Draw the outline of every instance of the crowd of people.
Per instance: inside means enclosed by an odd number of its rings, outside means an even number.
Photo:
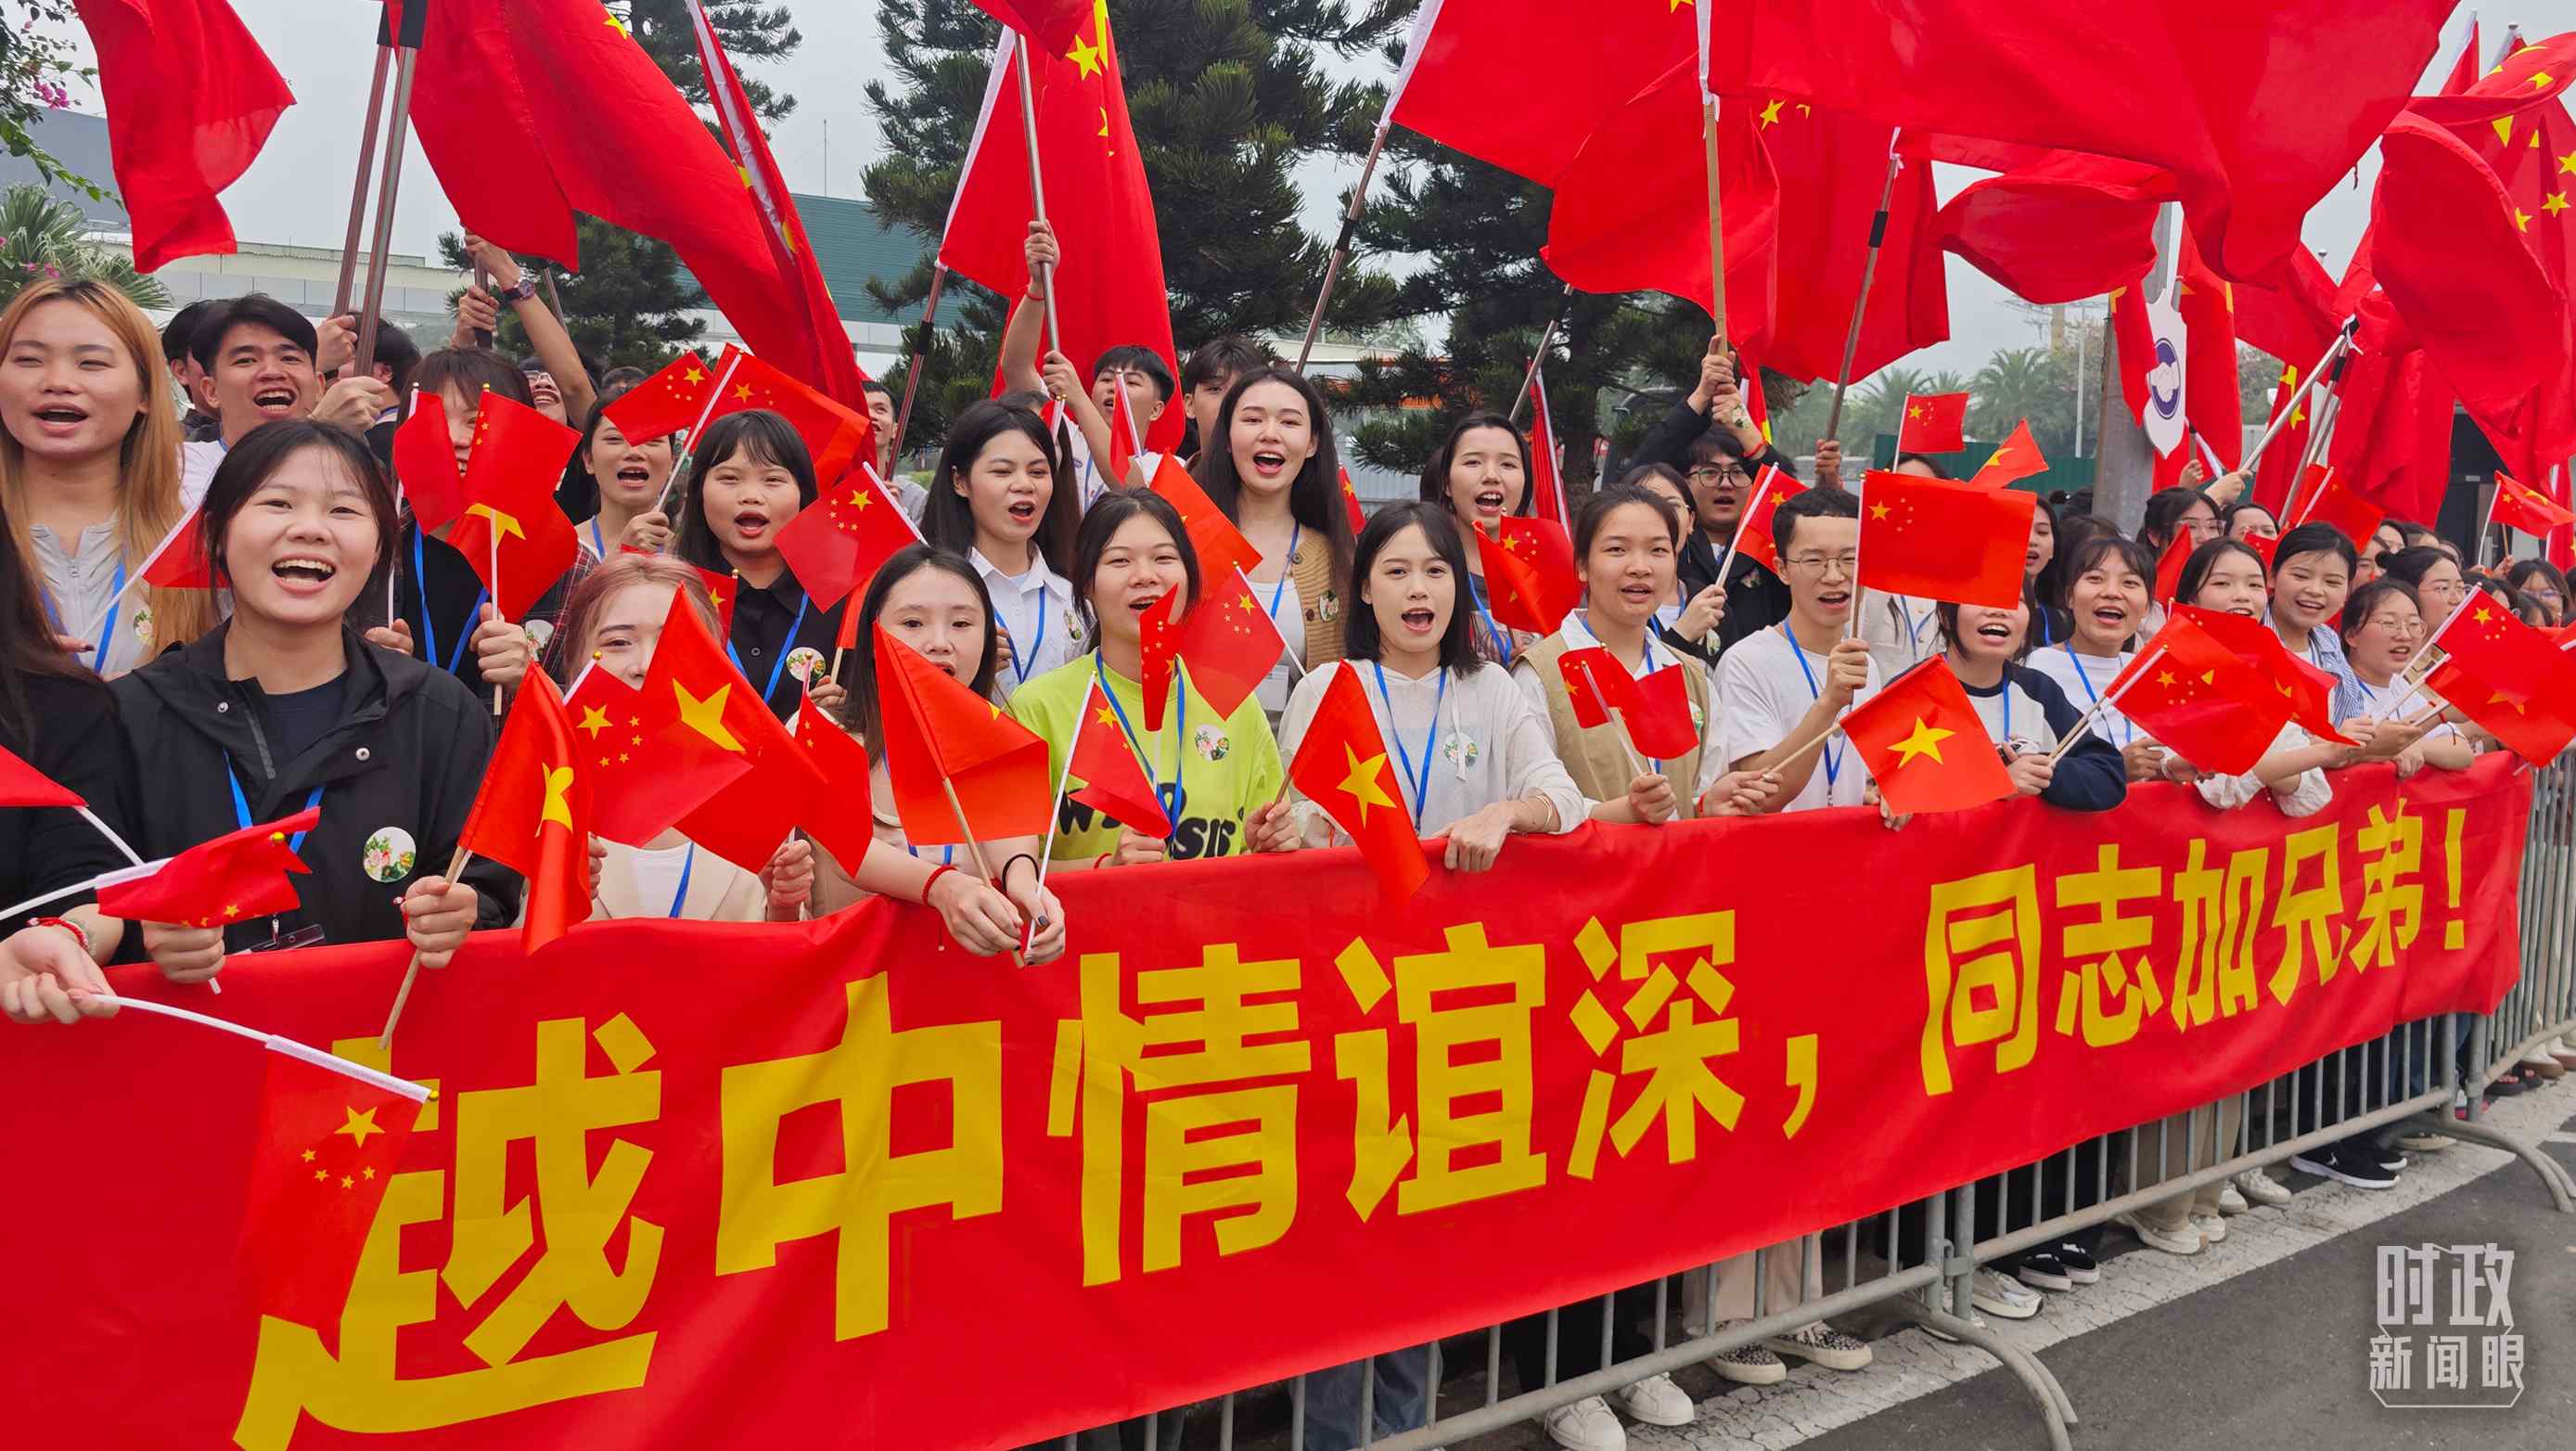
[[[496,735],[492,700],[542,669],[563,682],[592,662],[640,685],[675,597],[695,607],[775,714],[820,710],[864,743],[878,734],[874,641],[879,628],[1043,737],[1060,771],[1096,684],[1174,822],[1159,841],[1067,801],[1048,841],[983,842],[1001,877],[981,879],[956,846],[910,847],[878,771],[875,844],[850,863],[793,837],[756,873],[669,833],[645,846],[595,845],[593,916],[792,922],[879,896],[926,904],[967,951],[1060,955],[1069,924],[1037,872],[1119,871],[1162,860],[1321,848],[1347,838],[1286,777],[1338,661],[1356,668],[1416,828],[1448,871],[1488,870],[1521,834],[1879,804],[1875,784],[1836,724],[1889,679],[1939,653],[1964,686],[2019,792],[2059,811],[2114,811],[2138,783],[2177,782],[2214,810],[2319,811],[2348,766],[2459,771],[2493,742],[2459,719],[2414,723],[2404,671],[2433,627],[2471,590],[2539,626],[2566,622],[2568,581],[2543,561],[2483,570],[2420,525],[2390,520],[2364,550],[2323,524],[2283,530],[2237,475],[2157,493],[2133,538],[2076,496],[2036,509],[2021,604],[1999,609],[1889,596],[1858,584],[1859,504],[1835,442],[1770,521],[1777,571],[1732,546],[1758,472],[1797,469],[1752,425],[1723,346],[1616,477],[1573,503],[1580,604],[1546,636],[1501,625],[1471,532],[1533,509],[1531,439],[1498,413],[1462,417],[1427,461],[1418,498],[1348,521],[1328,392],[1242,337],[1210,340],[1175,375],[1147,348],[1112,348],[1086,369],[1041,345],[1041,307],[1022,307],[1002,346],[1004,393],[958,413],[933,468],[901,489],[923,535],[842,605],[818,606],[778,552],[778,533],[825,486],[798,431],[774,412],[733,413],[691,439],[628,440],[604,410],[640,373],[589,366],[506,253],[472,243],[494,285],[465,295],[454,338],[426,354],[390,325],[360,361],[352,318],[315,323],[259,295],[191,305],[160,330],[115,291],[81,280],[30,285],[0,318],[0,743],[75,792],[147,858],[314,806],[297,910],[216,928],[114,920],[87,901],[55,906],[0,939],[0,1008],[24,1023],[110,1012],[101,965],[152,962],[175,983],[213,982],[233,955],[283,946],[407,939],[431,968],[519,912],[519,881],[489,861],[444,877]],[[582,543],[580,561],[521,619],[500,617],[470,564],[397,504],[389,438],[415,395],[441,398],[460,465],[487,395],[534,406],[582,431],[558,496]],[[2177,600],[2266,622],[2292,654],[2331,674],[2338,744],[2290,727],[2243,776],[2201,774],[2101,700],[2161,617],[2155,563],[2183,533],[2193,540]],[[1196,602],[1210,583],[1178,512],[1112,451],[1120,393],[1140,423],[1185,408],[1198,484],[1261,555],[1246,577],[1288,645],[1269,681],[1225,714],[1179,677],[1157,728],[1145,725],[1143,617],[1170,593]],[[1582,726],[1557,661],[1597,645],[1640,678],[1679,663],[1700,735],[1678,758],[1639,758],[1615,725]],[[65,808],[0,812],[0,901],[33,898],[124,864],[108,838]],[[1814,1240],[1694,1278],[1685,1318],[1703,1332],[1800,1302],[1817,1273]],[[2125,1217],[2147,1247],[2184,1256],[2226,1236],[2228,1217],[2289,1196],[2259,1170]],[[2088,1241],[2071,1241],[1977,1273],[1979,1309],[2016,1319],[2102,1273]],[[1776,1382],[1791,1358],[1851,1372],[1869,1364],[1869,1345],[1820,1320],[1712,1361],[1728,1382]],[[1604,1329],[1572,1306],[1552,1334],[1536,1319],[1506,1332],[1525,1385],[1597,1369]],[[2295,1162],[2341,1183],[2381,1189],[2434,1140],[2355,1137]],[[129,588],[129,574],[192,511],[220,590]],[[1375,1433],[1422,1424],[1424,1354],[1380,1357]],[[1357,1441],[1358,1369],[1311,1382],[1309,1446]],[[1605,1398],[1549,1412],[1548,1434],[1575,1451],[1616,1451],[1625,1433]],[[1691,1398],[1660,1374],[1614,1397],[1637,1420],[1688,1424]],[[2243,1125],[2209,1112],[2183,1122],[2207,1155],[2233,1153]],[[534,347],[518,361],[480,344],[507,308]],[[860,616],[845,669],[827,669],[845,610]],[[891,480],[892,398],[869,397]],[[737,582],[723,625],[701,569]],[[2497,1085],[2564,1071],[2546,1054]],[[1939,461],[1907,455],[1898,470],[1940,475]]]

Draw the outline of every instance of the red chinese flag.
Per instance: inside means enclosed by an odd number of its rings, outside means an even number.
[[[697,751],[716,749],[745,763],[742,779],[712,797],[697,796],[697,780],[672,783],[671,796],[690,795],[701,802],[675,822],[689,839],[750,872],[763,870],[822,786],[813,766],[708,630],[703,618],[685,596],[675,595],[642,690],[647,739],[665,734]]]
[[[685,352],[620,394],[603,408],[606,417],[630,443],[647,442],[694,426],[707,405],[715,382],[715,369],[693,352]]]
[[[1323,809],[1352,839],[1376,875],[1386,900],[1397,904],[1411,897],[1428,877],[1429,868],[1394,769],[1355,669],[1347,662],[1335,662],[1333,678],[1288,770],[1292,781],[1305,796]]]
[[[731,573],[722,573],[692,564],[691,568],[699,575],[706,588],[717,615],[716,626],[717,633],[728,638],[739,591],[739,577]]]
[[[2005,443],[1996,448],[1970,481],[1973,485],[1991,489],[2005,487],[2020,479],[2045,472],[2048,466],[2032,435],[2027,419],[2019,421]]]
[[[2292,719],[2317,738],[2347,745],[2353,743],[2334,728],[2332,698],[2337,682],[2334,675],[2291,654],[2270,625],[2242,616],[2185,605],[2175,608],[2210,637],[2224,645],[2292,702]]]
[[[579,561],[578,537],[554,496],[580,434],[532,408],[488,391],[482,395],[476,431],[463,482],[464,509],[446,536],[448,544],[467,559],[490,592],[501,618],[520,618]]]
[[[1677,662],[1636,680],[1636,706],[1625,714],[1629,738],[1641,754],[1661,761],[1682,757],[1700,744],[1701,732],[1693,718],[1683,663]]]
[[[193,505],[144,559],[136,571],[141,583],[162,588],[211,589],[216,587],[212,561],[205,551],[200,510]]]
[[[1858,583],[1887,593],[2009,609],[2024,598],[2023,567],[2037,496],[2016,490],[1990,490],[1967,483],[1872,469],[1865,478],[1859,548]]]
[[[977,6],[996,19],[1035,40],[1050,51],[1062,51],[1073,46],[1079,26],[1093,16],[1093,0],[975,0]]]
[[[391,437],[391,459],[398,487],[422,529],[432,531],[443,530],[461,515],[466,505],[465,486],[457,466],[442,394],[414,389],[408,412]]]
[[[2189,229],[2184,229],[2175,305],[2187,328],[2186,395],[2190,426],[2223,467],[2210,470],[2214,475],[2235,469],[2243,457],[2242,410],[2234,287],[2207,266]]]
[[[1182,640],[1179,615],[1184,604],[1183,591],[1175,588],[1157,599],[1140,617],[1140,687],[1146,731],[1159,731],[1170,712],[1175,668]]]
[[[1842,719],[1841,728],[1854,745],[1891,812],[1902,814],[1961,811],[2012,795],[2016,789],[1974,707],[1943,656],[1936,655],[1899,676]]]
[[[1778,576],[1781,572],[1778,562],[1771,518],[1778,505],[1807,490],[1808,485],[1772,465],[1766,465],[1756,481],[1743,506],[1735,548]]]
[[[1559,446],[1545,390],[1542,368],[1532,372],[1529,388],[1532,417],[1529,439],[1531,466],[1529,483],[1536,517],[1552,521],[1570,534],[1573,526],[1566,493],[1561,479]]]
[[[828,609],[863,589],[888,559],[908,546],[923,542],[916,526],[887,493],[872,464],[863,461],[824,490],[777,534],[776,546],[797,581],[818,606]]]
[[[2298,492],[2299,500],[2291,527],[2311,523],[2329,523],[2351,540],[2357,549],[2367,550],[2385,512],[2343,485],[2334,467],[2310,464]]]
[[[796,429],[812,457],[818,484],[837,480],[858,460],[875,458],[874,426],[867,414],[842,405],[759,358],[729,346],[717,369],[726,380],[712,416],[718,418],[740,411],[766,410],[778,413]]]
[[[1567,690],[1571,710],[1578,726],[1589,729],[1611,724],[1611,710],[1619,710],[1623,716],[1633,716],[1641,703],[1635,679],[1604,646],[1589,646],[1566,650],[1559,658],[1559,671]]]
[[[2178,610],[2104,694],[2153,738],[2205,773],[2236,775],[2250,770],[2290,721],[2293,700]]]
[[[217,196],[249,168],[279,116],[294,100],[284,81],[225,0],[76,0],[76,9],[96,51],[98,82],[106,110],[111,159],[118,190],[129,216],[136,270],[150,274],[178,257],[235,252],[237,239]]]
[[[1964,447],[1964,421],[1970,395],[1962,392],[1936,395],[1907,395],[1897,446],[1899,451],[1931,454],[1955,452]]]
[[[1133,466],[1146,451],[1142,431],[1137,424],[1128,389],[1123,383],[1114,390],[1109,422],[1114,466],[1108,470],[1117,485],[1123,488],[1127,483]]]
[[[2544,539],[2554,530],[2576,523],[2576,513],[2500,472],[2496,477],[2496,491],[2492,499],[2491,521]]]
[[[352,1065],[305,1046],[272,1037],[268,1044],[258,1130],[248,1171],[240,1257],[262,1314],[336,1334],[369,1232],[428,1092],[411,1085],[397,1093],[381,1075],[358,1076]]]
[[[515,695],[459,842],[464,849],[509,866],[526,880],[522,934],[523,951],[533,955],[589,916],[588,856],[591,810],[587,777],[577,768],[580,753],[564,702],[546,673],[532,670]]]
[[[1210,499],[1185,466],[1168,451],[1159,458],[1148,485],[1180,514],[1194,552],[1199,558],[1203,578],[1217,578],[1235,569],[1250,570],[1259,567],[1261,556],[1232,521]]]
[[[1030,160],[1014,67],[1027,57],[1048,216],[1062,250],[1050,284],[1062,351],[1086,372],[1111,346],[1144,345],[1178,375],[1159,233],[1140,146],[1130,125],[1120,63],[1105,2],[1085,7],[1079,30],[1066,44],[1034,46],[1014,30],[1003,34],[939,249],[940,263],[1009,297],[1021,297],[1029,281],[1022,247],[1033,215]],[[1167,452],[1179,443],[1187,410],[1167,407],[1146,434],[1146,447]]]
[[[1547,518],[1508,516],[1499,521],[1500,538],[1489,536],[1479,527],[1469,529],[1485,571],[1489,607],[1496,621],[1507,627],[1543,635],[1553,633],[1580,603],[1583,589],[1575,571],[1571,542],[1563,528]]]
[[[87,804],[80,796],[55,782],[13,752],[0,747],[0,806],[85,808]]]
[[[1096,680],[1085,699],[1070,757],[1069,774],[1085,783],[1070,796],[1135,830],[1160,841],[1172,835],[1173,826],[1159,796],[1137,758],[1111,705]]]
[[[1342,500],[1354,539],[1367,524],[1367,516],[1346,467],[1338,467],[1338,473]]]
[[[2251,532],[2239,538],[2238,542],[2245,544],[2260,556],[2267,576],[2272,572],[2280,536],[2271,533]]]
[[[592,666],[577,678],[565,701],[579,750],[575,768],[586,778],[591,807],[590,830],[600,838],[642,847],[750,771],[749,757],[723,748],[695,732],[649,720],[644,695],[609,671]]]
[[[1180,622],[1177,655],[1186,670],[1187,684],[1221,719],[1232,715],[1279,663],[1287,648],[1284,637],[1239,570],[1205,579],[1206,598],[1193,602]]]
[[[1779,191],[1777,255],[1794,263],[1779,267],[1770,333],[1762,344],[1762,363],[1795,379],[1814,380],[1839,377],[1872,239],[1884,237],[1848,377],[1862,379],[1917,349],[1947,339],[1950,325],[1943,259],[1925,238],[1939,207],[1930,164],[1907,160],[1888,189],[1893,127],[1788,97],[1748,97],[1738,104],[1752,109]],[[1882,232],[1877,212],[1883,194],[1889,202]]]
[[[2430,688],[2537,768],[2549,765],[2576,736],[2576,663],[2540,632],[2521,623],[2511,612],[2487,597],[2473,596],[2468,607],[2455,613],[2433,640],[2447,655],[2426,679]]]
[[[977,841],[1049,833],[1052,786],[1046,742],[880,628],[876,636],[876,670],[883,739],[875,743],[889,770],[897,813],[909,842],[917,846],[967,843],[969,830]]]
[[[2299,462],[2306,450],[2308,429],[2308,407],[2302,399],[2286,424],[2281,422],[2284,410],[2290,408],[2299,385],[2299,365],[2285,364],[2274,391],[2267,427],[2278,423],[2280,427],[2258,462],[2252,497],[2277,517],[2283,517],[2290,496],[2295,492],[2299,477]]]
[[[1956,254],[2022,299],[2052,305],[2095,298],[2137,281],[2154,263],[2157,252],[2154,231],[2159,209],[2177,195],[2171,175],[2148,164],[2077,152],[2051,151],[2020,159],[2006,171],[1969,183],[1938,211],[1928,228],[1927,244]],[[1941,140],[1908,133],[1906,152],[1928,174],[1933,159],[1952,160]]]
[[[809,696],[796,716],[794,739],[824,789],[803,806],[803,826],[837,860],[855,871],[873,839],[872,788],[869,757],[864,747],[823,710],[813,705]]]
[[[2407,108],[2413,115],[2446,127],[2463,128],[2488,125],[2543,105],[2563,94],[2576,79],[2576,34],[2562,34],[2512,50],[2496,67],[2480,75],[2475,19],[2473,15],[2469,40],[2438,96],[2414,98]]]
[[[289,875],[309,871],[288,845],[296,835],[310,830],[319,820],[319,808],[311,808],[273,823],[257,824],[203,842],[169,859],[123,870],[99,887],[96,903],[102,913],[127,920],[207,927],[291,911],[300,903]]]
[[[2177,597],[2184,568],[2196,545],[2195,536],[2187,529],[2178,529],[2156,562],[2154,585],[2154,600],[2170,606]]]

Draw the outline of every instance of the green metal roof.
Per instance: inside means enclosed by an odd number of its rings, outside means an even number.
[[[931,251],[930,244],[906,228],[887,228],[864,200],[795,193],[794,201],[838,310],[845,319],[910,327],[919,323],[918,311],[892,316],[877,306],[866,289],[870,279],[897,280]],[[944,293],[938,323],[946,327],[958,323],[959,305],[954,292]]]

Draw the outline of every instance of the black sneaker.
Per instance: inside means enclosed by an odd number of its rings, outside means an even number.
[[[2296,1156],[2290,1161],[2293,1169],[2362,1189],[2383,1190],[2393,1188],[2397,1182],[2396,1176],[2371,1160],[2337,1146],[2329,1147]]]
[[[2016,1273],[2021,1282],[2038,1289],[2063,1292],[2073,1289],[2074,1281],[2056,1254],[2045,1250],[2026,1253],[2020,1260]]]
[[[2083,1246],[2070,1241],[2059,1244],[2053,1252],[2055,1258],[2064,1269],[2069,1279],[2077,1284],[2091,1284],[2099,1281],[2100,1273],[2097,1261]]]

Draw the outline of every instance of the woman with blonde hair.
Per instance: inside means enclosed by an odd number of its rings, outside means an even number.
[[[180,427],[157,335],[143,312],[119,293],[94,280],[45,281],[24,289],[0,316],[0,495],[54,631],[79,662],[111,679],[209,631],[215,620],[212,593],[135,585],[131,576],[194,502],[181,497]]]

